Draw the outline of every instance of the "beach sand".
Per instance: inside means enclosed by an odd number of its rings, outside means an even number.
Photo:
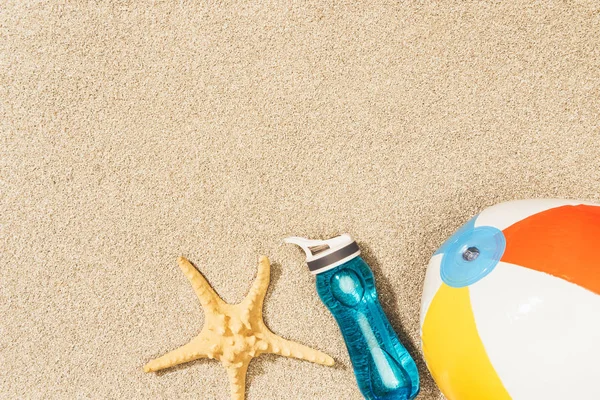
[[[258,255],[267,255],[273,263],[272,280],[265,304],[265,321],[275,333],[329,353],[338,363],[331,368],[277,356],[261,356],[250,364],[246,399],[361,399],[346,350],[334,319],[320,301],[300,250],[281,241],[290,234],[322,239],[347,232],[358,241],[375,274],[380,299],[391,322],[419,364],[422,382],[421,400],[442,398],[423,363],[419,340],[419,306],[425,270],[431,253],[460,225],[487,206],[511,199],[553,197],[600,201],[600,10],[595,2],[511,2],[466,5],[461,2],[307,2],[301,5],[286,1],[209,4],[189,1],[93,2],[6,1],[0,13],[0,397],[8,399],[230,399],[226,371],[214,360],[196,361],[159,374],[145,374],[141,367],[149,360],[188,342],[202,327],[204,316],[190,285],[175,263],[178,256],[190,258],[227,302],[241,301],[255,276]]]

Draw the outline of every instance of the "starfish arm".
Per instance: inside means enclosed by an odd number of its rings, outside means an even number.
[[[270,264],[269,259],[265,256],[260,256],[259,261],[257,275],[248,294],[243,302],[248,308],[248,309],[258,313],[260,315],[262,315],[263,302],[270,282]]]
[[[205,310],[210,309],[222,301],[207,281],[202,275],[188,260],[183,257],[178,257],[178,265],[190,282],[202,306]]]
[[[241,361],[241,362],[227,366],[226,368],[230,383],[231,389],[231,394],[232,400],[245,400],[245,389],[246,375],[249,363],[249,361]]]
[[[154,359],[147,363],[144,367],[144,372],[152,372],[157,371],[205,357],[210,357],[210,351],[204,343],[195,339],[190,342],[158,358]]]
[[[267,342],[268,346],[267,350],[263,352],[281,355],[287,357],[291,357],[316,363],[323,365],[330,366],[334,364],[333,358],[322,352],[296,342],[285,339],[269,331],[265,336],[264,340]]]

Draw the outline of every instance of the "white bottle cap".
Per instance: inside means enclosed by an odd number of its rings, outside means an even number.
[[[304,251],[306,255],[306,261],[310,271],[314,274],[321,273],[334,268],[356,257],[360,254],[360,250],[356,242],[348,234],[344,234],[327,240],[311,240],[299,237],[290,237],[283,240],[287,243],[292,243],[301,247]]]

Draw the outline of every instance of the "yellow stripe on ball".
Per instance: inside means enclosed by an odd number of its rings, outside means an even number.
[[[511,399],[493,367],[487,355],[478,333],[470,302],[469,287],[455,288],[442,284],[432,301],[424,320],[422,334],[424,355],[429,369],[444,395],[450,400],[458,399],[463,400],[507,400]]]

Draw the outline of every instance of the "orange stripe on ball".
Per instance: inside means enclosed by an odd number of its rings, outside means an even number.
[[[577,205],[553,208],[530,216],[510,226],[503,231],[506,241],[506,249],[501,261],[523,266],[527,268],[550,274],[576,284],[600,295],[600,206]]]

